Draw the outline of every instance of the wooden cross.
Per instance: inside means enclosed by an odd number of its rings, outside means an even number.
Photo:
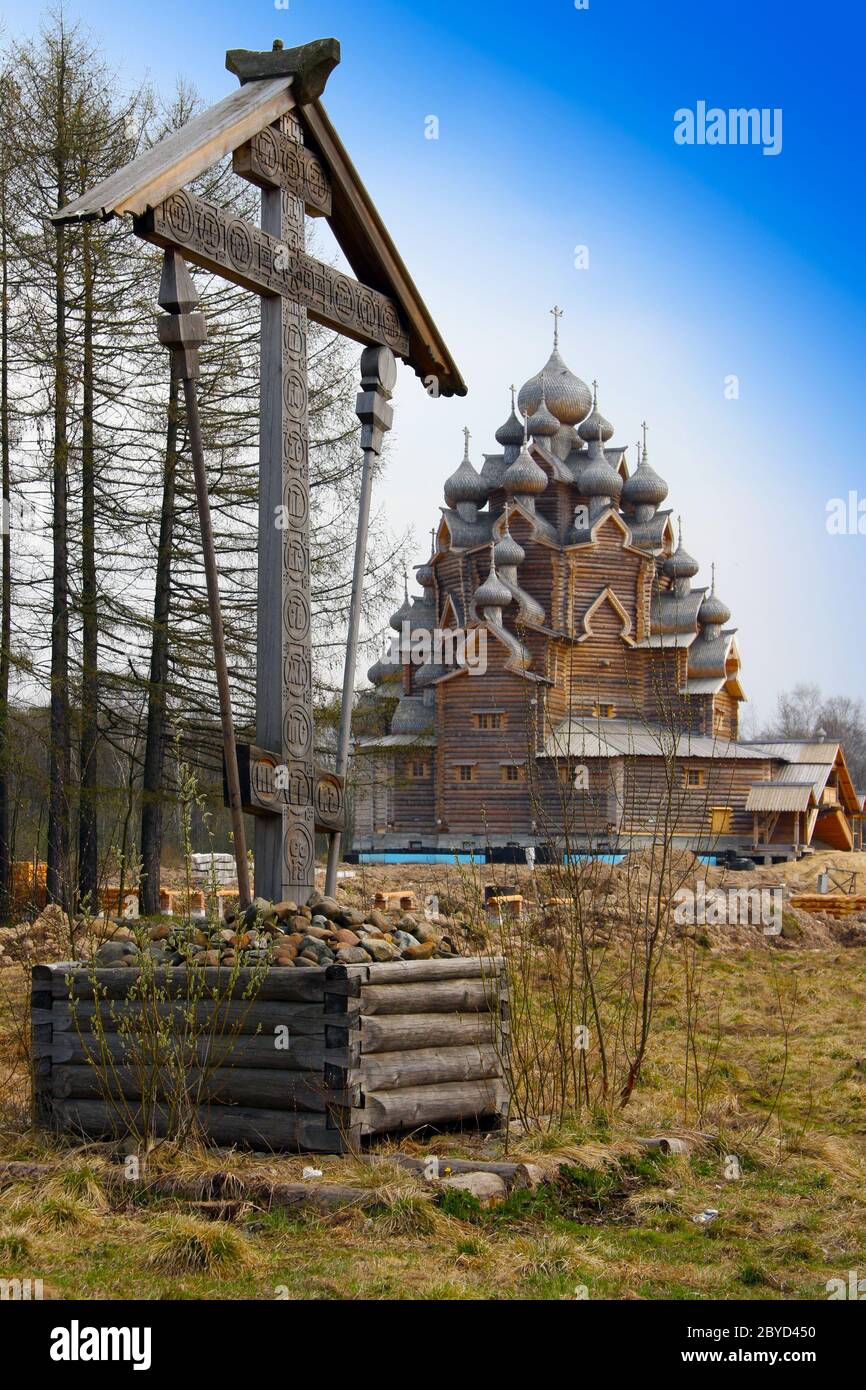
[[[338,43],[327,38],[284,52],[278,40],[272,53],[231,50],[225,65],[240,79],[241,88],[62,210],[52,220],[62,223],[131,213],[137,235],[261,296],[260,468],[259,466],[256,745],[238,748],[244,809],[256,815],[255,892],[272,900],[288,898],[304,903],[314,886],[314,834],[317,829],[339,830],[343,805],[340,779],[316,769],[313,758],[307,320],[311,319],[366,346],[384,348],[410,362],[432,396],[467,393],[454,363],[318,99],[340,55]],[[261,187],[261,226],[255,226],[188,191],[185,185],[228,153],[235,173]],[[306,254],[304,240],[305,214],[327,217],[351,265],[369,285]],[[390,427],[387,362],[383,380],[357,399],[365,428],[380,441],[363,445],[378,453],[382,430]],[[305,135],[312,136],[316,149],[305,148]]]

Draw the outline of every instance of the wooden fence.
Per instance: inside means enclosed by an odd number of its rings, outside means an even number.
[[[181,969],[158,969],[147,984],[145,1003],[135,998],[140,972],[135,968],[91,969],[75,963],[35,966],[32,973],[33,1102],[37,1123],[91,1137],[109,1137],[131,1127],[121,1119],[125,1110],[133,1114],[153,1066],[141,1066],[141,1037],[156,1015],[172,1024],[156,1031],[184,1038],[196,1093],[200,1125],[215,1143],[267,1150],[349,1151],[370,1136],[425,1126],[502,1118],[507,1111],[508,1000],[501,959],[463,958],[317,968],[272,967],[251,984],[251,971],[201,970],[204,998],[190,1003],[188,973]]]

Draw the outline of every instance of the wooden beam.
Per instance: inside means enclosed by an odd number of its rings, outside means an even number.
[[[467,387],[412,278],[367,190],[320,101],[298,106],[298,114],[308,137],[307,143],[313,143],[330,175],[333,192],[333,209],[330,226],[355,274],[367,284],[396,300],[408,324],[410,352],[403,355],[433,395],[467,395]]]
[[[242,807],[246,813],[260,817],[279,817],[284,804],[295,804],[298,791],[291,771],[278,755],[256,745],[238,743],[237,748]],[[345,822],[344,780],[331,770],[314,763],[313,774],[313,802],[316,832],[325,833],[344,828]],[[287,784],[284,788],[277,786],[278,769],[282,769]],[[224,768],[224,802],[228,794]]]
[[[142,215],[147,208],[160,203],[274,121],[291,110],[296,104],[290,76],[247,83],[164,139],[54,215],[51,220],[56,223],[104,219],[127,213]]]
[[[316,156],[296,141],[274,129],[266,129],[233,152],[233,169],[236,174],[261,188],[278,188],[303,199],[305,210],[311,216],[330,216],[332,208],[331,186],[324,168]]]
[[[410,356],[409,340],[392,300],[225,211],[215,205],[182,190],[134,220],[134,229],[140,237],[162,247],[177,250],[184,258],[261,295],[282,296],[304,308],[314,320],[361,343],[387,346],[404,359]]]

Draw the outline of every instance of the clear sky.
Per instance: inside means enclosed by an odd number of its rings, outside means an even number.
[[[462,426],[470,426],[478,466],[508,408],[507,386],[537,372],[549,354],[553,304],[564,307],[560,344],[569,367],[586,380],[599,379],[599,406],[616,427],[614,442],[632,443],[647,419],[651,462],[671,485],[667,504],[683,514],[686,547],[702,562],[701,584],[716,559],[719,591],[732,608],[744,661],[743,681],[760,718],[770,714],[777,690],[809,678],[830,691],[866,696],[863,620],[866,535],[828,535],[826,503],[855,491],[864,502],[864,222],[862,58],[866,25],[862,6],[833,0],[728,0],[721,6],[666,0],[533,0],[437,0],[436,4],[389,0],[289,0],[285,8],[268,0],[150,0],[146,5],[70,0],[66,14],[81,17],[129,84],[147,75],[166,89],[182,74],[208,99],[218,99],[235,85],[223,66],[227,47],[265,48],[334,34],[344,54],[323,98],[470,386],[466,400],[431,401],[410,372],[401,371],[393,452],[381,495],[395,528],[414,525],[420,562],[442,498],[442,483],[462,457]],[[676,144],[675,111],[706,107],[781,110],[781,151],[767,156],[758,145]],[[37,0],[3,0],[6,32],[30,32],[44,7]],[[439,139],[425,139],[429,116],[438,117]],[[588,248],[588,268],[576,267],[575,247]],[[725,392],[729,377],[738,378],[738,399]]]

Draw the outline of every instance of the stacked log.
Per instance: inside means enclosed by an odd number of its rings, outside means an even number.
[[[353,1059],[345,1068],[329,1062],[325,1070],[325,1086],[347,1094],[360,1089],[360,1106],[345,1118],[361,1137],[457,1121],[474,1122],[506,1115],[508,1100],[504,1079],[508,1040],[507,994],[500,961],[465,958],[452,961],[404,962],[368,967],[345,967],[345,975],[331,973],[326,986],[327,1040],[336,1044],[342,1028],[349,1041],[347,1051]]]
[[[358,1146],[365,1136],[436,1124],[498,1119],[506,1112],[507,1096],[503,1078],[508,1042],[507,1000],[501,962],[459,957],[362,965],[337,963],[303,970],[278,966],[265,969],[206,967],[196,973],[196,991],[190,992],[191,972],[161,967],[144,974],[136,967],[94,968],[71,963],[33,968],[34,1111],[39,1122],[93,1137],[109,1137],[140,1128],[143,1101],[158,1135],[169,1131],[178,1075],[203,1132],[219,1143],[262,1149],[342,1152]]]

